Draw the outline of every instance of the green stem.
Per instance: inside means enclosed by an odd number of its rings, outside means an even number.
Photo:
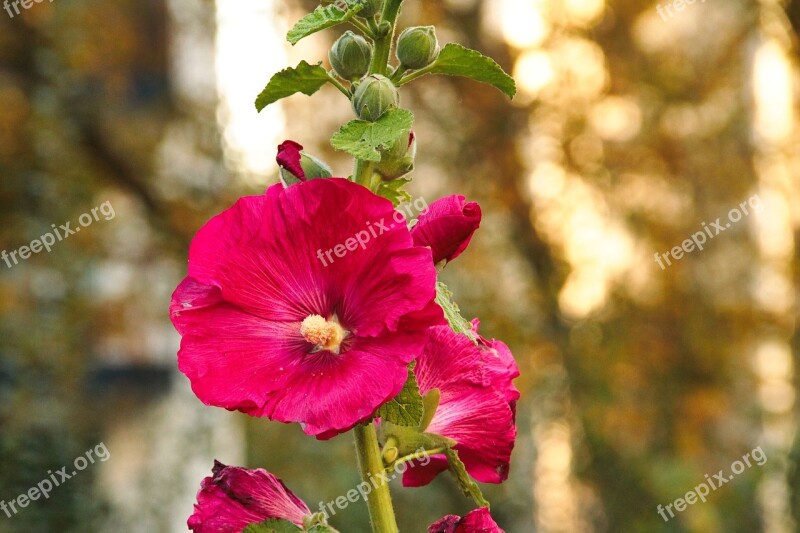
[[[357,159],[355,162],[353,181],[370,188],[374,171],[374,163],[369,161]]]
[[[388,71],[388,64],[394,38],[396,21],[399,15],[401,5],[403,0],[386,0],[381,17],[381,24],[388,23],[390,27],[389,31],[384,35],[376,35],[375,44],[372,60],[370,67],[370,74],[377,74],[386,75]]]
[[[328,76],[329,82],[341,92],[349,99],[350,99],[352,95],[348,89],[333,75],[329,71]]]
[[[351,18],[348,22],[359,30],[366,36],[371,39],[375,40],[375,34],[370,27],[355,18]]]
[[[356,448],[360,473],[362,481],[375,488],[367,495],[367,500],[373,533],[398,533],[398,529],[391,500],[388,482],[384,477],[384,468],[375,428],[371,421],[366,424],[356,426],[354,430]]]
[[[401,78],[396,84],[399,87],[404,85],[416,79],[426,75],[432,71],[438,64],[434,61],[432,64],[424,68],[415,71]]]

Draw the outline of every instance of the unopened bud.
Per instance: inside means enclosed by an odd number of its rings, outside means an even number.
[[[397,89],[389,79],[381,75],[375,74],[367,77],[360,82],[355,92],[353,99],[353,106],[356,114],[362,119],[367,121],[374,122],[389,110],[397,108],[399,104],[399,93]]]
[[[414,169],[414,165],[417,147],[415,133],[411,131],[401,136],[389,150],[381,151],[382,159],[375,169],[385,181],[390,181],[399,178],[409,173]]]
[[[279,146],[278,151],[277,161],[280,168],[281,179],[285,186],[317,178],[328,178],[332,176],[332,170],[328,165],[318,158],[302,152],[303,146],[293,141],[286,141]]]
[[[369,18],[373,17],[381,12],[383,8],[384,0],[361,0],[361,2],[364,6],[362,10],[358,14],[359,17]]]
[[[372,46],[367,40],[351,31],[346,31],[333,45],[329,53],[329,60],[335,72],[341,77],[348,80],[352,80],[360,78],[365,75],[368,71],[372,55]]]
[[[399,37],[397,49],[397,58],[404,67],[416,70],[426,67],[435,61],[438,57],[440,50],[434,26],[426,26],[424,27],[411,27],[404,30]]]

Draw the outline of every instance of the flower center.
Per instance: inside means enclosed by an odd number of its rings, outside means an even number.
[[[327,350],[337,354],[339,353],[342,342],[349,333],[341,327],[335,315],[332,319],[328,320],[317,314],[306,317],[301,323],[300,332],[308,342],[315,345],[314,351]]]

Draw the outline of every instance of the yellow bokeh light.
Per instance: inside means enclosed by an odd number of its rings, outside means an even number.
[[[503,35],[508,43],[513,46],[521,49],[530,48],[540,45],[549,33],[549,25],[538,8],[529,0],[501,0],[501,11]]]
[[[522,54],[518,59],[514,68],[514,76],[519,86],[520,91],[532,97],[536,96],[553,81],[555,75],[549,54],[542,51],[529,51]]]

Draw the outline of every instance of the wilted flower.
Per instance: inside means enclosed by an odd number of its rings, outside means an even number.
[[[279,184],[269,188],[265,195],[242,198],[232,207],[208,222],[196,235],[190,248],[188,275],[172,295],[171,318],[182,339],[178,360],[180,370],[189,377],[194,392],[204,403],[284,422],[299,422],[307,434],[327,439],[369,419],[378,407],[398,394],[407,378],[407,366],[422,351],[428,326],[443,323],[442,311],[434,302],[436,274],[429,249],[416,246],[405,224],[393,224],[393,205],[361,186],[343,179],[334,178],[308,181],[286,188]]]
[[[482,215],[480,207],[475,201],[467,203],[464,196],[458,195],[452,195],[433,202],[425,212],[420,215],[418,222],[412,229],[415,244],[422,246],[427,246],[432,249],[434,262],[438,263],[443,260],[451,261],[460,255],[467,247],[474,233],[480,225]]]
[[[440,402],[426,432],[441,435],[457,441],[455,448],[470,475],[479,481],[487,483],[501,483],[507,478],[510,459],[516,436],[515,407],[519,392],[511,381],[520,374],[509,348],[499,340],[488,341],[479,336],[476,344],[463,334],[456,334],[449,326],[439,326],[429,329],[428,341],[414,369],[421,393],[425,396],[431,389],[440,389]],[[404,473],[403,482],[404,486],[423,486],[449,467],[445,455],[433,455],[427,465],[417,464]]]
[[[287,520],[302,527],[306,518],[312,515],[307,505],[290,491],[279,478],[263,469],[250,470],[244,468],[227,466],[215,460],[211,477],[206,477],[202,482],[192,516],[188,520],[188,528],[196,533],[239,533],[249,525],[274,518]]]
[[[444,517],[433,524],[429,528],[428,533],[504,533],[504,530],[500,528],[491,516],[488,508],[483,507],[470,512],[462,518],[455,515],[449,515]]]

